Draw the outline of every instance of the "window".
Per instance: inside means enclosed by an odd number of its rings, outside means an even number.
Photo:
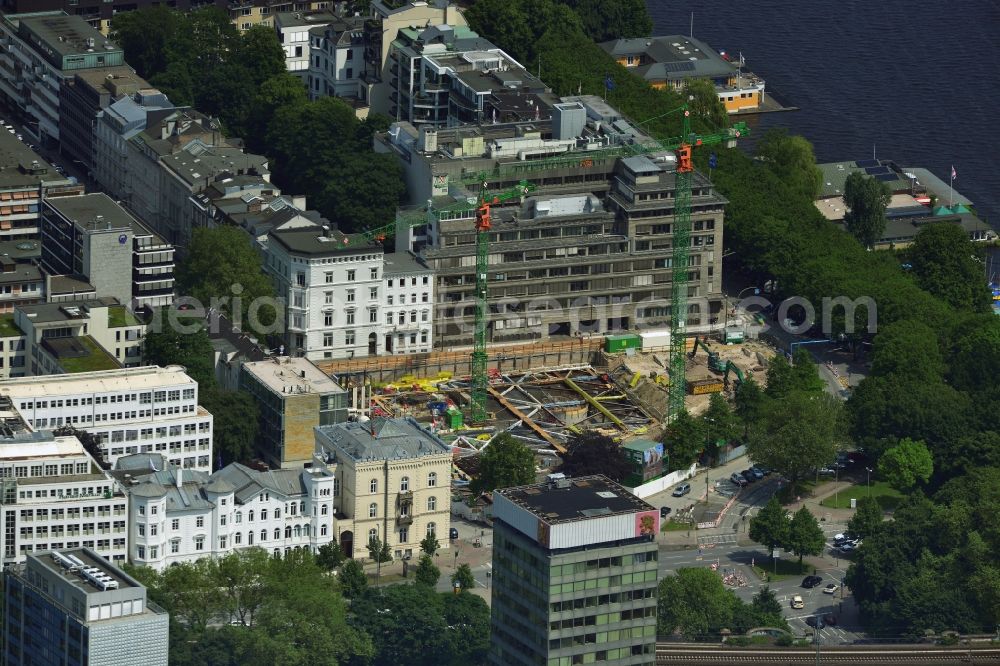
[[[235,517],[235,523],[239,524],[242,523],[242,512],[236,512]]]
[[[260,512],[260,520],[262,521],[266,521],[267,519],[267,509],[261,509]]]
[[[346,319],[345,322],[348,325],[355,325],[355,312],[352,310],[345,312]]]
[[[409,540],[408,537],[408,528],[404,527],[399,529],[399,543],[401,544],[405,543]]]
[[[274,540],[280,540],[281,538],[281,532],[280,528],[275,528],[273,534]]]
[[[429,302],[429,295],[427,292],[423,292],[421,296],[421,302],[425,303]]]
[[[429,536],[434,536],[436,533],[436,523],[432,522],[428,522],[426,530],[426,534]]]
[[[401,478],[400,485],[400,492],[407,492],[409,489],[409,477],[405,476]]]
[[[352,269],[347,271],[347,281],[348,281],[352,282],[356,280],[356,270]]]
[[[345,331],[345,346],[351,346],[355,345],[355,331]],[[349,313],[352,318],[354,313]]]
[[[328,305],[332,305],[334,301],[334,291],[325,291],[324,294],[324,304]]]
[[[138,536],[145,536],[145,525],[143,524],[138,524],[137,527],[137,532]]]
[[[370,288],[370,299],[375,301],[378,297],[378,289],[374,287]]]
[[[428,478],[427,483],[428,487],[436,487],[437,480],[437,476],[436,472],[432,472],[428,474]]]
[[[330,284],[334,282],[334,278],[333,277],[334,275],[332,271],[328,271],[326,272],[325,273],[325,283]],[[327,292],[327,293],[332,295],[332,292]]]
[[[427,504],[427,511],[436,511],[436,497],[428,497]]]
[[[377,516],[377,504],[372,502],[369,506],[369,518],[376,518]]]
[[[238,532],[234,534],[234,545],[241,545],[242,541],[242,533]]]
[[[373,308],[369,310],[369,322],[372,323],[377,323],[377,310]]]
[[[172,540],[170,546],[170,552],[174,554],[179,553],[180,547],[180,540]]]
[[[371,268],[370,271],[370,279],[373,280],[377,280],[378,278],[378,269],[376,268]],[[351,78],[349,73],[347,78]],[[348,54],[350,54],[350,51],[348,51]],[[350,58],[350,55],[348,55],[348,58]]]
[[[377,493],[378,489],[378,480],[376,479],[371,479],[370,482],[370,491],[372,494]]]
[[[324,326],[328,327],[333,325],[333,313],[328,312],[324,314]]]
[[[286,526],[285,529],[285,538],[288,539],[292,537],[292,527],[290,526]]]
[[[145,559],[145,548],[142,546],[138,546],[136,550],[137,554],[137,559]]]
[[[327,534],[327,524],[322,524],[320,530],[320,535],[322,536],[326,536]],[[308,528],[308,524],[306,527]]]
[[[368,543],[369,543],[373,540],[378,538],[378,532],[376,528],[373,528],[369,530],[368,535]]]
[[[346,302],[355,302],[355,290],[351,289],[350,289],[346,291]]]
[[[323,346],[328,347],[333,346],[333,333],[327,332],[323,334]]]
[[[425,310],[421,312],[421,321],[426,323],[429,319],[429,311]]]
[[[195,551],[202,551],[204,548],[204,536],[196,536],[195,539]]]
[[[265,530],[261,530],[260,533],[260,538],[261,542],[262,542],[266,541],[267,537],[267,531]]]
[[[172,519],[171,524],[171,528],[174,532],[175,531],[179,530],[179,519]]]
[[[204,526],[204,517],[199,515],[196,519],[196,527],[200,528]]]

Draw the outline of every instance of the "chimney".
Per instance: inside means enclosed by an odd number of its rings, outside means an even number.
[[[182,487],[183,483],[183,468],[179,466],[175,469],[175,484],[178,489]]]

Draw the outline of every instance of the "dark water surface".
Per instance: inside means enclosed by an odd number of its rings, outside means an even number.
[[[820,3],[814,0],[646,0],[654,22],[654,34],[689,34],[691,11],[694,15],[694,36],[735,56],[742,50],[748,68],[766,80],[768,90],[774,90],[787,104],[800,107],[800,111],[765,115],[755,127],[756,137],[770,126],[783,126],[810,139],[821,162],[871,158],[874,144],[877,157],[892,159],[904,166],[926,167],[947,182],[952,163],[957,171],[956,190],[973,200],[980,215],[995,227],[1000,227],[1000,129],[996,120],[1000,105],[1000,4],[994,0],[840,0]]]

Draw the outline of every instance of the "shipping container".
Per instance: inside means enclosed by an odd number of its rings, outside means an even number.
[[[606,344],[605,350],[609,353],[617,353],[622,352],[628,349],[642,349],[642,341],[639,335],[634,334],[619,335],[607,336],[605,340]]]
[[[697,395],[722,392],[724,388],[724,384],[722,380],[709,378],[709,379],[688,382],[688,389],[690,394]]]
[[[656,331],[649,331],[640,333],[641,343],[641,349],[645,352],[670,351],[670,332],[658,330]]]

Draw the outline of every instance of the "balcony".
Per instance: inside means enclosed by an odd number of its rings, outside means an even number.
[[[408,526],[412,524],[413,518],[411,514],[407,513],[408,514],[401,514],[396,516],[396,522],[398,526]]]

